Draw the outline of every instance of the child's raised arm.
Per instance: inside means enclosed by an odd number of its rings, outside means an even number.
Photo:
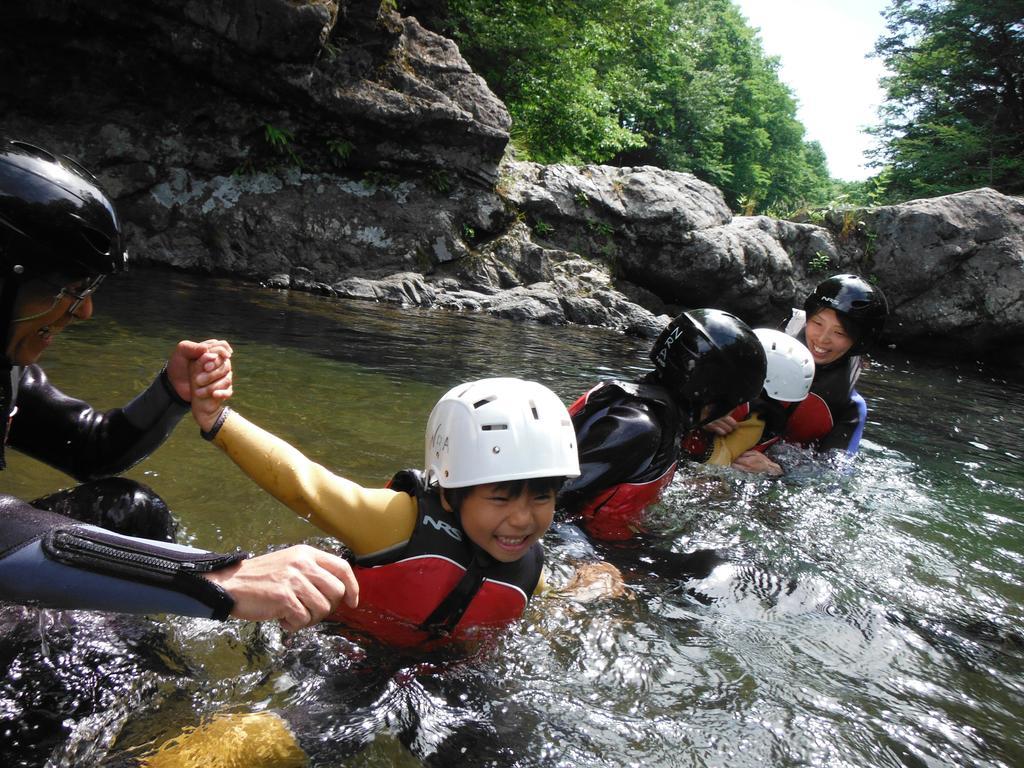
[[[193,400],[193,412],[198,408],[204,418],[217,412],[205,432],[214,434],[206,436],[221,449],[257,484],[302,517],[343,542],[358,556],[374,554],[408,541],[417,520],[417,504],[413,496],[386,488],[365,488],[332,472],[307,457],[295,447],[246,419],[234,409],[210,410],[210,403]],[[200,399],[213,401],[220,409],[220,403],[211,398]]]

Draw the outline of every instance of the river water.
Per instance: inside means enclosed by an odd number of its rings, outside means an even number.
[[[126,765],[136,755],[217,713],[274,710],[292,725],[314,766],[508,765],[539,766],[1024,766],[1024,469],[1022,387],[989,370],[913,359],[890,349],[861,379],[870,410],[865,442],[852,469],[789,451],[790,476],[778,482],[705,467],[681,472],[651,515],[657,535],[635,550],[607,552],[625,573],[632,597],[584,604],[557,597],[535,598],[523,619],[480,650],[409,656],[379,648],[327,626],[285,637],[274,625],[104,616],[6,607],[3,612],[5,677],[0,688],[4,765]],[[138,270],[104,284],[93,320],[66,331],[43,360],[57,386],[102,408],[122,404],[149,382],[178,338],[226,337],[235,345],[236,407],[334,471],[368,485],[382,484],[395,469],[421,465],[423,426],[434,400],[457,382],[499,374],[538,379],[569,401],[601,378],[633,378],[647,370],[646,342],[587,328],[557,328],[334,299]],[[185,541],[213,549],[257,550],[303,541],[338,547],[255,487],[188,422],[156,454],[128,474],[156,488],[176,512]],[[15,454],[2,478],[4,491],[30,498],[69,484],[68,478]],[[571,537],[551,537],[548,549],[552,583],[568,580],[582,549]],[[657,553],[715,549],[723,562],[694,575],[675,571]],[[39,734],[60,730],[56,745]]]

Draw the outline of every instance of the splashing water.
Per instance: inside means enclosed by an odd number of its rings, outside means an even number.
[[[871,408],[865,441],[853,467],[783,447],[787,478],[771,480],[717,468],[685,468],[650,513],[651,535],[628,548],[595,548],[623,569],[632,597],[585,604],[555,597],[534,599],[522,621],[474,649],[411,655],[380,648],[335,626],[285,636],[272,626],[3,608],[5,673],[0,689],[3,765],[119,765],[219,713],[274,713],[290,724],[312,765],[731,766],[1013,766],[1023,764],[1024,661],[1024,470],[1019,443],[1024,417],[1012,406],[1024,388],[982,370],[900,359],[891,352],[864,374],[860,387]],[[422,429],[433,401],[456,382],[499,374],[538,379],[570,401],[601,378],[633,378],[648,369],[645,342],[589,328],[556,328],[350,302],[145,271],[105,283],[94,320],[66,332],[44,362],[57,387],[102,407],[122,404],[149,382],[178,338],[226,337],[235,345],[236,407],[334,471],[367,485],[379,485],[397,469],[421,464]],[[190,543],[215,549],[268,547],[304,541],[330,548],[338,545],[261,492],[184,423],[159,452],[128,474],[154,487],[174,509]],[[4,477],[6,491],[31,498],[70,484],[66,477],[15,454]],[[565,531],[547,541],[551,583],[567,582],[578,559],[596,556]]]

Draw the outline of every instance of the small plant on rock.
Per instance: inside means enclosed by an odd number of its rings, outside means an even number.
[[[537,219],[533,226],[534,232],[539,235],[544,236],[551,234],[554,230],[552,226],[542,220]]]
[[[829,254],[819,250],[815,254],[808,262],[808,266],[811,273],[815,273],[828,271],[831,265],[831,258]]]
[[[294,166],[301,168],[302,164],[301,160],[296,153],[293,146],[294,136],[291,131],[265,123],[264,126],[264,138],[267,144],[279,155],[288,158]]]
[[[446,171],[442,170],[436,170],[429,173],[428,180],[431,186],[438,192],[444,194],[448,193],[452,188],[452,183]]]
[[[338,138],[328,139],[326,143],[332,162],[338,165],[345,165],[349,159],[355,147],[352,143],[346,139],[340,137]]]

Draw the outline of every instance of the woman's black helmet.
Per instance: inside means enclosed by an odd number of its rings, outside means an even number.
[[[828,278],[820,283],[804,302],[805,315],[809,318],[822,309],[833,309],[844,329],[855,341],[848,354],[861,354],[866,351],[881,333],[888,311],[886,299],[880,290],[858,276],[850,274],[840,274]]]
[[[727,415],[736,406],[753,399],[762,391],[766,370],[766,359],[762,344],[750,328],[742,320],[731,314],[717,309],[696,309],[681,314],[665,328],[653,346],[650,355],[660,381],[673,395],[693,426]],[[711,414],[703,419],[699,416],[706,405],[713,405]]]
[[[126,257],[120,221],[110,200],[91,174],[73,161],[24,142],[4,139],[0,145],[0,278],[42,276],[59,285],[85,278],[114,273],[126,268]]]

